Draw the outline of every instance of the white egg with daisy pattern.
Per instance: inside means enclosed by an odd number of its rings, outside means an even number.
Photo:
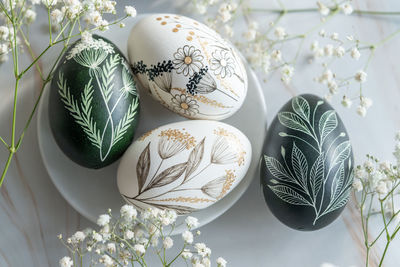
[[[235,48],[212,29],[192,19],[183,16],[170,14],[154,14],[141,19],[132,29],[128,42],[128,53],[135,78],[141,89],[147,90],[156,100],[169,109],[189,119],[221,120],[229,117],[237,111],[243,103],[247,92],[247,75],[241,58]]]

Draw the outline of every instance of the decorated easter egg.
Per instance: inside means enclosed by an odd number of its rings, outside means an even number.
[[[50,89],[49,110],[50,125],[55,139],[60,148],[71,160],[85,167],[97,169],[110,164],[119,158],[132,142],[139,115],[139,98],[136,88],[134,79],[128,63],[121,51],[112,43],[106,39],[99,36],[94,36],[88,40],[79,40],[70,47],[63,56],[54,74]]]
[[[119,191],[126,202],[132,204],[141,209],[152,207],[176,210],[178,214],[185,214],[208,207],[221,199],[237,186],[247,172],[251,159],[251,144],[244,134],[237,129],[227,124],[215,121],[199,120],[173,123],[159,127],[145,134],[133,143],[123,156],[118,169],[117,179]]]
[[[334,221],[341,213],[348,201],[353,179],[353,152],[345,126],[334,109],[322,99],[314,95],[306,94],[293,98],[282,107],[270,126],[265,142],[261,164],[261,180],[265,200],[272,213],[284,224],[294,229],[308,231],[320,229]]]
[[[156,100],[169,109],[187,118],[194,119],[221,120],[228,117],[235,113],[242,105],[247,93],[247,75],[242,61],[235,48],[212,29],[192,19],[183,16],[170,14],[156,14],[145,17],[134,26],[131,32],[128,43],[128,53],[135,77],[141,88],[147,89]]]

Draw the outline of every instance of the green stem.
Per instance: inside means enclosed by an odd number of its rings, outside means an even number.
[[[0,137],[0,141],[5,145],[8,150],[9,148],[9,146],[1,136]]]
[[[387,241],[385,248],[380,261],[378,266],[381,267],[383,263],[385,257],[389,246],[390,245],[390,241]]]
[[[9,156],[5,166],[3,170],[2,177],[1,175],[0,182],[0,187],[2,186],[5,176],[7,172],[12,159],[15,152],[11,151],[9,152]]]

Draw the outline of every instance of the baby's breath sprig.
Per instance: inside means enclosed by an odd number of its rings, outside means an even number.
[[[91,39],[91,33],[97,30],[104,31],[108,30],[110,26],[117,24],[123,27],[122,21],[129,17],[136,17],[136,9],[132,6],[125,7],[125,15],[118,17],[115,7],[117,2],[106,0],[87,0],[85,1],[75,0],[0,0],[0,63],[6,62],[11,57],[13,65],[12,71],[15,80],[14,89],[14,99],[12,111],[11,138],[7,141],[0,136],[1,143],[8,150],[9,155],[0,177],[0,188],[3,183],[5,177],[12,160],[15,154],[19,150],[27,130],[37,109],[45,87],[51,81],[56,67],[71,41],[78,37],[82,36],[82,39],[87,41]],[[24,76],[34,67],[39,74],[42,82],[39,95],[30,114],[26,120],[25,125],[18,137],[16,131],[18,96],[18,92]],[[32,48],[29,34],[31,25],[36,20],[36,8],[44,8],[47,14],[48,28],[48,45],[37,55]],[[39,63],[40,59],[50,51],[59,46],[62,48],[59,54],[49,68],[44,69]],[[22,65],[21,55],[25,48],[32,60],[26,66]],[[105,18],[110,17],[110,21]]]
[[[396,134],[396,144],[394,154],[396,161],[394,164],[387,161],[379,161],[376,157],[369,155],[363,165],[357,166],[355,170],[355,176],[353,185],[355,197],[360,213],[363,234],[366,251],[366,266],[369,266],[370,262],[369,256],[371,248],[380,240],[383,240],[386,244],[378,266],[382,266],[383,262],[388,251],[389,246],[395,238],[400,230],[400,208],[398,205],[400,190],[400,132]],[[376,236],[371,240],[371,234],[369,230],[369,223],[373,216],[379,216],[383,226]]]
[[[205,20],[208,25],[226,37],[232,39],[238,48],[246,57],[249,63],[256,69],[262,71],[266,74],[270,74],[276,71],[280,72],[282,82],[286,84],[290,83],[295,72],[296,64],[305,44],[305,40],[312,36],[319,30],[319,37],[331,42],[321,46],[317,40],[312,41],[311,50],[314,59],[309,61],[320,63],[322,67],[321,75],[313,79],[323,85],[329,90],[325,97],[328,101],[343,88],[342,106],[350,108],[353,101],[358,99],[359,103],[356,110],[359,115],[364,117],[372,104],[372,100],[364,95],[363,86],[367,78],[367,70],[377,48],[386,43],[399,34],[399,29],[379,42],[372,44],[366,44],[350,35],[343,39],[335,32],[328,34],[324,29],[320,30],[323,25],[338,15],[371,15],[378,16],[385,15],[398,16],[400,12],[364,10],[354,9],[350,0],[338,1],[334,0],[328,1],[317,1],[316,6],[311,8],[295,9],[286,8],[282,1],[278,0],[278,8],[265,8],[251,7],[245,0],[191,0],[196,11],[201,14],[205,14]],[[283,27],[281,21],[288,15],[298,13],[320,13],[320,22],[302,33],[293,33]],[[335,61],[343,59],[348,55],[357,62],[364,51],[368,51],[369,55],[364,65],[355,70],[349,77],[341,77],[332,70],[332,65]],[[260,27],[256,20],[252,20],[252,15],[257,13],[271,14],[276,17],[267,25]],[[246,21],[247,30],[242,34],[242,38],[235,38],[233,27],[238,20]],[[285,44],[298,40],[298,46],[293,55],[289,55],[293,49],[285,49]],[[352,87],[357,88],[355,96],[351,96],[349,92]]]
[[[68,249],[69,255],[64,257],[59,261],[60,267],[84,266],[85,258],[90,259],[89,266],[100,264],[107,267],[122,266],[148,266],[145,259],[147,255],[152,253],[157,256],[160,261],[161,266],[166,267],[172,266],[180,259],[187,263],[191,263],[193,267],[210,267],[211,263],[210,258],[212,250],[203,243],[194,243],[194,237],[200,236],[200,231],[192,232],[199,225],[198,221],[195,217],[187,216],[184,223],[187,229],[181,235],[184,242],[183,246],[177,255],[169,257],[167,253],[174,246],[174,241],[171,234],[177,225],[177,215],[175,211],[150,208],[142,212],[138,212],[132,205],[124,205],[120,210],[120,216],[114,219],[110,210],[105,214],[99,216],[97,223],[100,228],[99,230],[87,229],[77,232],[67,239],[63,239],[62,235],[58,236],[61,241]],[[216,261],[217,267],[226,267],[227,261],[220,257]]]

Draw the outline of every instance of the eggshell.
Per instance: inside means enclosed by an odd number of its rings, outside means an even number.
[[[219,122],[213,121],[199,120],[197,121],[183,121],[162,126],[145,134],[133,143],[122,158],[117,174],[118,186],[121,194],[126,201],[142,209],[149,207],[155,207],[163,209],[174,209],[179,214],[186,214],[196,210],[205,208],[215,203],[229,193],[242,179],[248,170],[251,159],[251,144],[244,134],[232,126]]]
[[[144,18],[133,27],[128,42],[128,54],[136,78],[141,86],[149,91],[156,100],[169,109],[187,118],[194,119],[220,120],[228,117],[235,113],[242,105],[247,93],[247,75],[241,59],[233,46],[222,38],[218,33],[206,26],[192,19],[183,16],[171,14],[155,14]]]
[[[54,74],[50,89],[49,112],[50,125],[55,139],[60,148],[71,160],[85,167],[97,169],[110,164],[118,159],[125,151],[132,142],[135,129],[138,123],[139,113],[139,97],[137,93],[135,83],[128,63],[121,51],[112,43],[106,39],[99,36],[93,36],[93,40],[86,42],[78,41],[71,46],[63,56]]]
[[[333,222],[341,213],[348,201],[353,180],[353,152],[345,126],[334,109],[322,99],[314,95],[306,94],[293,98],[283,106],[269,128],[266,139],[261,164],[261,179],[265,200],[273,214],[283,223],[294,229],[311,231],[319,229]]]

